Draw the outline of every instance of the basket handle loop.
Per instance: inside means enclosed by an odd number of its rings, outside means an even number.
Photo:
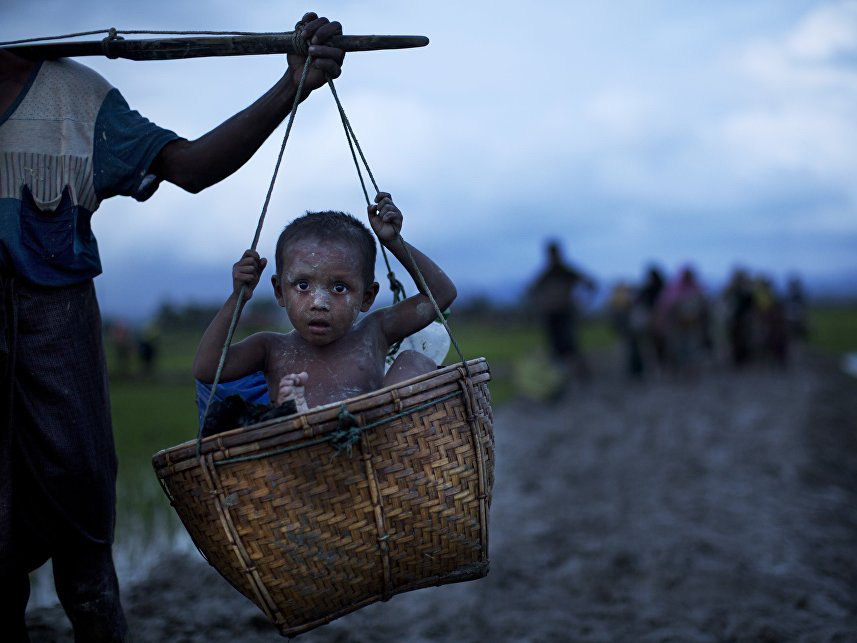
[[[337,93],[332,79],[328,79],[328,84],[337,106],[361,186],[363,191],[367,206],[372,205],[369,196],[357,156],[358,153],[376,194],[380,190],[342,105]],[[471,373],[465,358],[447,322],[444,314],[437,303],[410,251],[400,234],[399,239],[411,265],[415,270],[419,287],[428,297],[437,315],[436,321],[440,322],[448,334],[466,372],[466,376],[470,381]],[[380,244],[383,256],[388,272],[388,276],[395,303],[405,296],[404,289],[393,273],[383,244]],[[394,355],[398,349],[401,342],[391,347],[389,355]]]

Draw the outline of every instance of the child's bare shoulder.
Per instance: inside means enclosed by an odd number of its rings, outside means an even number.
[[[407,307],[407,299],[405,301],[375,310],[365,316],[355,326],[359,324],[365,324],[365,333],[377,333],[384,334],[388,333],[392,330],[397,329],[407,321],[402,317],[407,315],[407,309],[402,307],[404,303]]]
[[[372,311],[361,317],[352,327],[351,333],[358,333],[362,335],[381,332],[382,326],[389,317],[392,307],[384,307]]]
[[[262,352],[267,354],[274,350],[288,346],[293,340],[293,331],[288,333],[283,333],[272,331],[262,331],[251,334],[234,346],[242,346],[250,350]]]
[[[372,312],[360,317],[351,327],[345,335],[335,342],[342,346],[345,350],[358,344],[367,345],[380,345],[384,341],[383,328],[384,321],[383,309]]]
[[[294,342],[296,335],[295,331],[290,331],[285,333],[273,331],[260,331],[249,336],[245,341],[252,340],[268,347],[273,348],[273,347],[287,345]]]

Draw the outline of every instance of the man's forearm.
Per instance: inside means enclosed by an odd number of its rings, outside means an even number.
[[[178,140],[165,145],[153,164],[152,169],[154,174],[192,193],[196,193],[228,177],[246,163],[291,110],[297,92],[289,74],[285,74],[270,90],[251,105],[195,141]]]

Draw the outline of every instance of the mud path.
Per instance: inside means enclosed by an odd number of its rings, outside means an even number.
[[[496,419],[497,473],[491,520],[492,573],[481,581],[411,593],[369,607],[299,638],[301,642],[367,641],[857,641],[857,381],[840,376],[828,364],[809,362],[788,372],[711,373],[692,381],[669,380],[633,386],[604,377],[552,408],[517,402],[501,409]],[[197,558],[170,559],[144,583],[124,588],[123,598],[134,641],[281,641],[254,607]],[[33,640],[70,640],[68,628],[57,607],[32,611]]]

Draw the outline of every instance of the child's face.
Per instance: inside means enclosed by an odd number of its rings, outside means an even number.
[[[367,287],[364,280],[361,259],[351,243],[340,240],[324,241],[309,238],[295,240],[287,244],[283,250],[281,275],[271,277],[278,304],[286,308],[291,323],[304,340],[315,345],[326,345],[341,338],[348,332],[360,312],[368,311],[378,291],[378,284],[374,283]]]

